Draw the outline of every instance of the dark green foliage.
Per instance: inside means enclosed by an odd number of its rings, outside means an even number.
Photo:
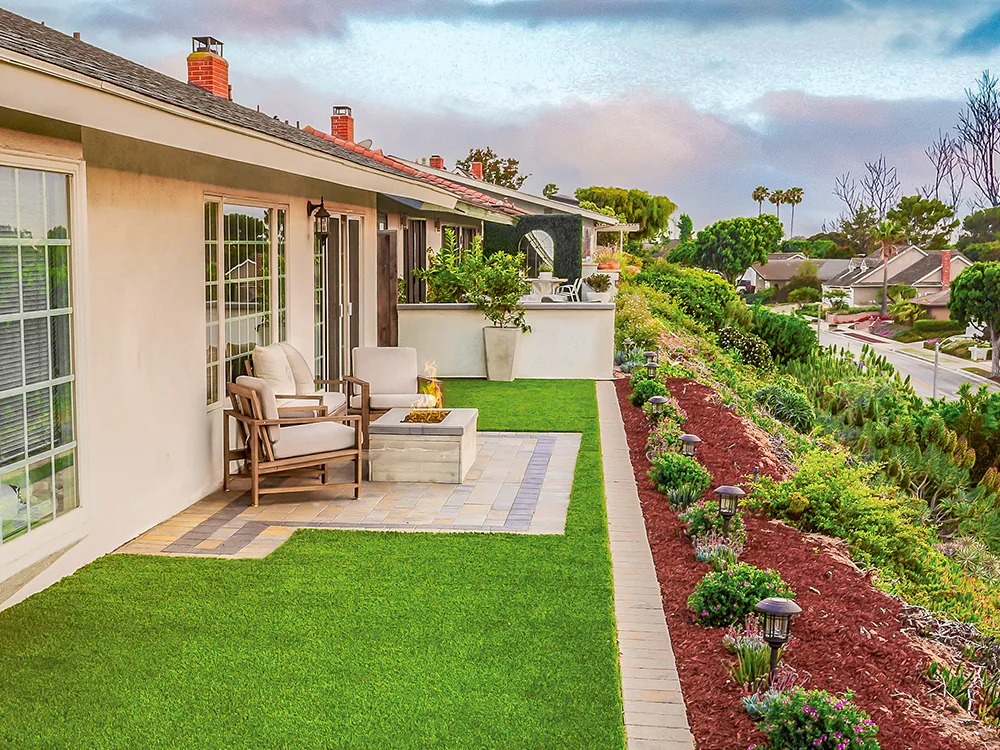
[[[769,347],[774,360],[778,364],[804,360],[814,351],[817,345],[816,331],[806,322],[798,318],[773,312],[759,305],[753,308],[753,320],[752,331],[766,342]]]
[[[523,237],[534,230],[543,230],[552,237],[554,248],[554,273],[557,277],[574,280],[580,277],[582,270],[583,221],[581,216],[575,214],[559,215],[525,215],[514,225],[506,225],[485,221],[484,226],[483,242],[484,252],[487,257],[497,252],[504,252],[510,255],[515,255],[522,251],[520,244]]]
[[[975,451],[976,461],[971,472],[972,480],[977,483],[983,478],[989,468],[997,465],[1000,454],[1000,393],[990,392],[985,384],[974,391],[969,383],[963,383],[958,390],[959,399],[952,401],[941,400],[933,402],[931,408],[944,419],[946,425],[955,431],[967,441],[969,448]]]
[[[641,368],[633,374],[632,381],[632,386],[633,390],[630,399],[631,403],[636,406],[642,406],[651,397],[655,395],[665,396],[669,394],[668,390],[662,382],[644,377],[641,379],[636,379],[635,374],[641,371],[644,372],[644,368]]]
[[[776,251],[783,234],[782,226],[776,217],[765,214],[760,216],[747,218],[740,217],[719,221],[698,232],[695,242],[695,263],[703,268],[717,270],[732,284],[754,263],[766,263],[768,254]]]
[[[747,616],[755,611],[757,602],[769,597],[795,597],[794,593],[776,571],[760,569],[746,563],[738,563],[724,571],[708,573],[698,584],[688,600],[688,607],[694,614],[699,625],[714,627],[726,627],[744,622]]]
[[[964,218],[962,225],[962,232],[956,244],[959,249],[966,250],[971,245],[1000,241],[1000,207],[993,207],[973,212]]]
[[[886,213],[886,218],[897,223],[901,227],[904,242],[915,245],[924,250],[939,250],[947,246],[952,233],[959,225],[954,209],[937,199],[924,197],[920,195],[903,196],[897,206]]]
[[[818,266],[810,260],[806,260],[801,263],[795,273],[789,280],[784,289],[790,293],[802,288],[811,288],[821,293],[822,285],[818,277]]]
[[[972,262],[995,262],[1000,261],[1000,241],[991,241],[993,242],[978,243],[967,245],[964,249],[964,253]]]
[[[666,494],[669,490],[681,487],[689,487],[696,499],[710,487],[712,479],[711,474],[699,463],[695,459],[676,452],[663,452],[652,461],[652,468],[648,474],[661,493]]]
[[[587,201],[599,207],[612,209],[616,215],[623,217],[627,223],[639,223],[642,229],[632,236],[638,239],[653,239],[668,230],[670,218],[677,206],[665,196],[654,196],[642,190],[592,186],[575,190],[575,197],[582,202]]]
[[[681,242],[685,242],[691,240],[693,235],[693,222],[691,218],[688,214],[681,214],[678,220],[678,238]]]
[[[992,345],[991,377],[1000,377],[1000,263],[996,262],[985,263],[977,262],[963,271],[951,284],[951,293],[949,307],[953,318],[963,323],[973,323],[981,327],[987,340]]]
[[[635,279],[635,283],[646,285],[670,294],[687,314],[711,330],[717,330],[731,321],[735,310],[746,307],[733,287],[717,275],[696,268],[686,268],[660,259],[646,265]]]
[[[472,162],[481,162],[483,171],[483,180],[488,183],[519,190],[531,174],[521,174],[519,160],[511,158],[500,158],[491,147],[471,149],[467,157],[456,161],[456,166],[467,171],[471,170]]]
[[[739,353],[742,363],[766,370],[773,368],[773,362],[770,350],[766,342],[756,335],[747,333],[733,325],[726,325],[719,332],[719,344],[722,348]]]
[[[805,395],[799,392],[772,385],[760,389],[755,395],[755,400],[766,408],[770,414],[780,421],[803,433],[809,433],[815,424],[815,412],[811,403]]]
[[[917,341],[922,341],[932,338],[943,338],[964,333],[966,325],[958,321],[952,320],[944,320],[925,319],[915,321],[912,328],[900,331],[893,335],[893,339],[905,343],[909,343]]]
[[[878,728],[868,715],[852,702],[853,695],[834,696],[822,690],[806,690],[801,687],[797,687],[766,702],[760,727],[768,739],[767,750],[841,750],[848,748],[855,750],[879,750]]]

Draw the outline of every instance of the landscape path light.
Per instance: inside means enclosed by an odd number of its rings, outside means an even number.
[[[682,444],[681,453],[685,456],[693,457],[696,453],[698,444],[702,442],[701,438],[693,434],[682,434],[679,438]]]
[[[662,415],[663,407],[668,401],[666,397],[659,395],[654,395],[649,398],[647,402],[651,405],[651,409],[654,417],[658,418]]]
[[[646,365],[647,373],[650,379],[655,379],[659,365],[657,354],[655,351],[648,351],[643,354],[646,358]]]
[[[803,611],[793,600],[779,597],[771,597],[758,602],[755,608],[760,615],[764,638],[771,648],[769,679],[769,687],[772,683],[776,671],[779,653],[789,640],[792,617]]]
[[[622,342],[622,347],[626,352],[630,352],[633,348],[633,341],[629,338],[625,338]]]
[[[726,486],[720,486],[713,491],[718,496],[719,512],[723,519],[723,536],[728,537],[730,521],[735,516],[738,509],[739,498],[745,496],[745,492],[740,487]]]

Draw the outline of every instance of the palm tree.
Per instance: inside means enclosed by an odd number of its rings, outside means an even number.
[[[785,193],[780,190],[774,190],[769,194],[768,200],[775,205],[776,217],[780,219],[780,207],[781,203],[785,202]]]
[[[759,210],[759,217],[762,213],[762,205],[764,201],[768,200],[770,193],[769,189],[763,186],[757,186],[752,193],[752,199],[756,202],[758,202]]]
[[[882,220],[872,231],[872,238],[881,244],[881,257],[883,261],[883,274],[882,305],[881,314],[884,316],[888,315],[888,261],[895,256],[897,251],[895,245],[901,240],[903,232],[899,224],[894,221]]]
[[[784,192],[785,198],[785,202],[791,205],[791,217],[790,221],[789,238],[794,237],[794,218],[795,206],[802,202],[804,192],[802,188],[798,187],[793,187]]]

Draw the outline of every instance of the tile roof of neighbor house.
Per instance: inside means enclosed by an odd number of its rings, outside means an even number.
[[[797,273],[802,263],[808,261],[814,264],[817,270],[816,274],[821,282],[825,282],[835,277],[846,270],[850,261],[841,259],[812,259],[795,257],[786,259],[773,259],[776,254],[771,254],[767,264],[753,264],[753,268],[757,275],[769,281],[776,282],[788,281]]]
[[[511,205],[447,180],[405,166],[383,154],[309,128],[300,129],[259,111],[249,108],[79,40],[36,22],[0,8],[0,47],[10,50],[223,122],[277,138],[383,172],[436,186],[471,204],[513,215],[525,213]]]

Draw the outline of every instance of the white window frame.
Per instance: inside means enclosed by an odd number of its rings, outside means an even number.
[[[0,166],[57,173],[69,176],[70,284],[72,318],[70,344],[73,367],[73,426],[75,439],[78,507],[32,531],[0,545],[0,580],[4,580],[53,553],[77,542],[88,534],[92,529],[91,508],[88,502],[90,477],[89,431],[91,403],[89,397],[90,350],[82,344],[82,332],[89,330],[88,239],[86,167],[85,160],[44,155],[8,149],[0,149]],[[1,604],[4,608],[20,598],[16,595]]]
[[[202,204],[202,224],[204,224],[204,204],[215,202],[219,207],[216,213],[216,259],[217,277],[215,281],[218,291],[216,298],[218,313],[216,344],[219,358],[215,364],[218,387],[215,401],[206,405],[209,412],[223,408],[227,397],[225,391],[226,379],[225,375],[226,363],[225,351],[226,319],[224,298],[225,292],[223,262],[223,252],[225,244],[224,229],[225,205],[232,205],[267,209],[271,212],[270,239],[270,319],[271,343],[286,339],[290,328],[290,309],[288,293],[289,285],[289,229],[290,215],[289,204],[230,194],[204,193]],[[278,229],[278,210],[285,211],[284,236],[285,280],[285,337],[279,338],[278,306],[279,302]],[[203,264],[203,286],[207,283],[204,279],[204,268]],[[202,249],[206,241],[202,238]]]

